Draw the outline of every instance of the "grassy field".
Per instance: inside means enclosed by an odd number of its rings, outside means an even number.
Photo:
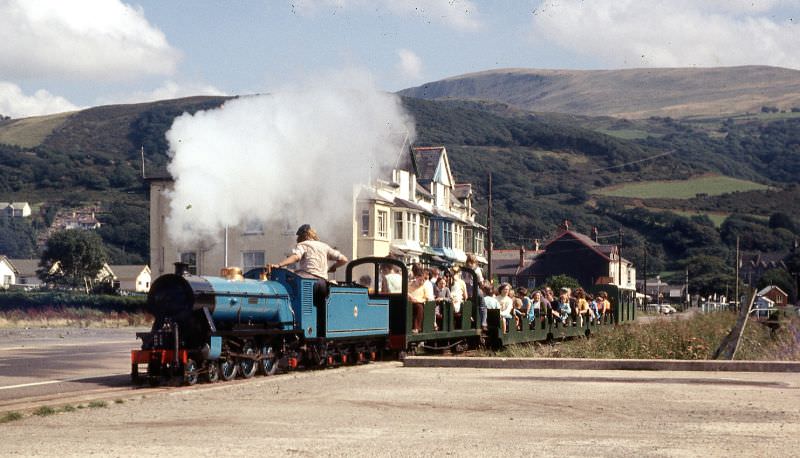
[[[698,313],[686,319],[660,319],[647,323],[628,323],[615,327],[611,331],[585,338],[549,344],[510,347],[501,351],[497,356],[512,357],[546,357],[624,359],[677,359],[686,360],[709,359],[735,323],[736,317],[731,311],[706,314]],[[773,333],[765,326],[752,320],[748,322],[736,359],[741,360],[800,360],[800,321],[796,318],[792,321],[786,321],[780,329]]]
[[[715,227],[719,228],[730,215],[730,213],[722,212],[714,212],[692,211],[676,210],[664,209],[664,211],[669,211],[676,214],[689,218],[693,216],[702,215],[706,216],[714,223]]]
[[[633,129],[597,129],[597,131],[610,136],[614,137],[628,140],[643,139],[650,137],[658,137],[662,135],[658,134],[654,134],[643,130]]]
[[[39,116],[10,121],[0,125],[0,143],[15,145],[28,148],[37,146],[43,142],[45,138],[57,128],[63,124],[72,113],[68,112],[45,116]]]
[[[724,194],[738,191],[767,190],[768,186],[749,181],[717,175],[706,175],[686,180],[676,181],[672,180],[639,182],[612,186],[593,190],[592,193],[611,197],[640,198],[646,199],[651,198],[689,199],[694,197],[698,194],[704,193],[710,196]]]

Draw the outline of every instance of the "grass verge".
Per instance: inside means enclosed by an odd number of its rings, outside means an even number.
[[[648,323],[626,323],[590,337],[551,344],[539,344],[512,346],[502,350],[496,354],[503,357],[515,357],[625,359],[658,359],[703,360],[710,359],[722,340],[728,333],[734,324],[736,316],[729,311],[709,314],[699,314],[687,319],[661,319]],[[800,360],[800,321],[796,318],[783,323],[780,329],[773,331],[756,321],[749,321],[736,356],[736,360],[774,360],[793,361]]]

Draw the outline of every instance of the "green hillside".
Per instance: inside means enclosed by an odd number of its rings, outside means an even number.
[[[608,236],[625,229],[625,255],[640,264],[645,240],[650,245],[648,263],[653,272],[666,268],[679,271],[689,260],[708,257],[728,263],[736,234],[757,230],[762,236],[748,239],[750,250],[786,250],[797,234],[797,226],[774,225],[770,217],[776,214],[794,215],[800,213],[800,186],[796,186],[800,165],[800,119],[794,117],[652,118],[637,120],[550,113],[532,113],[497,102],[439,101],[406,98],[402,100],[417,122],[417,145],[445,144],[457,181],[473,183],[482,219],[486,214],[488,173],[493,176],[496,248],[511,248],[551,237],[561,221],[567,218],[577,230],[588,233],[593,226]],[[15,256],[32,252],[32,241],[13,234],[36,234],[58,208],[71,208],[86,202],[100,202],[105,211],[100,217],[106,224],[101,233],[117,263],[148,261],[146,188],[140,179],[140,151],[143,146],[149,173],[162,171],[167,161],[165,134],[176,115],[219,106],[226,98],[198,97],[144,104],[98,107],[51,119],[11,120],[0,125],[0,199],[42,202],[43,213],[27,229],[0,224],[0,251]],[[652,194],[629,190],[643,184],[662,189]],[[627,190],[623,196],[603,195],[611,186]],[[691,189],[690,195],[678,195],[673,187]],[[717,225],[706,217],[697,214],[714,215]]]

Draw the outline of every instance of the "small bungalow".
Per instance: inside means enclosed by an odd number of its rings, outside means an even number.
[[[12,285],[16,284],[16,280],[19,273],[13,263],[5,256],[0,255],[0,289],[8,289]]]
[[[770,285],[757,292],[757,298],[766,298],[770,300],[776,306],[786,306],[788,303],[788,294],[776,285]]]
[[[11,259],[10,262],[14,265],[17,271],[16,281],[12,284],[21,285],[31,288],[38,288],[44,285],[44,282],[38,277],[37,270],[41,268],[39,265],[40,259]]]
[[[144,293],[148,293],[151,282],[151,271],[148,265],[111,265],[109,269],[113,272],[114,278],[114,284],[122,291]]]

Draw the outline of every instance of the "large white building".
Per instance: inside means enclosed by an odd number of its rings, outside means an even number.
[[[371,255],[382,256],[392,255],[402,259],[408,264],[420,261],[432,264],[448,264],[463,263],[468,253],[476,254],[480,263],[485,263],[485,227],[476,222],[476,213],[472,204],[473,195],[471,184],[457,184],[452,174],[445,147],[413,147],[397,169],[392,171],[391,180],[379,180],[362,188],[356,199],[357,228],[356,233],[357,256],[362,257]]]
[[[471,184],[455,184],[444,147],[412,148],[404,153],[396,168],[388,175],[354,191],[353,212],[326,227],[315,228],[322,239],[352,259],[361,257],[395,255],[409,262],[444,263],[457,263],[465,261],[467,252],[476,254],[480,262],[485,263],[485,228],[476,222]],[[180,246],[169,238],[166,225],[170,209],[170,192],[174,186],[172,178],[148,178],[150,186],[150,258],[153,277],[173,271],[173,263],[179,261],[188,263],[191,271],[203,275],[216,275],[225,266],[241,266],[244,271],[279,261],[289,254],[295,243],[295,228],[308,221],[285,220],[271,226],[256,221],[241,227],[232,227],[211,239],[206,239],[189,246]],[[344,275],[341,268],[336,277]]]

